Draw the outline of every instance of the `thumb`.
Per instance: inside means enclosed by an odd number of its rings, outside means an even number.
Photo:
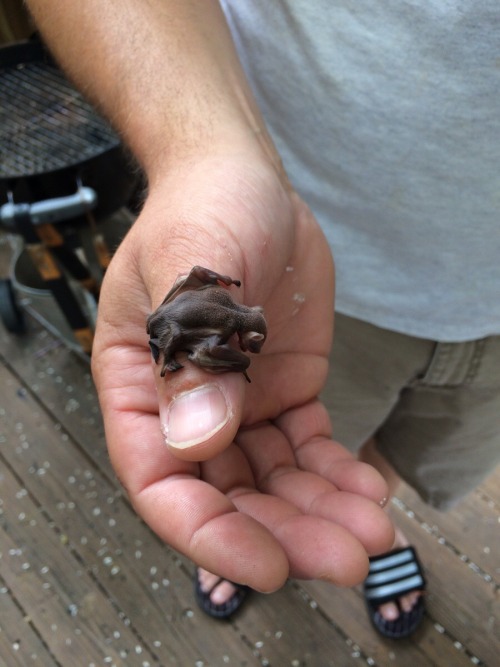
[[[181,370],[161,377],[157,365],[154,369],[158,397],[161,428],[167,446],[175,456],[183,460],[198,461],[206,460],[215,456],[232,443],[241,421],[246,382],[240,373],[226,373],[218,377],[187,365]]]

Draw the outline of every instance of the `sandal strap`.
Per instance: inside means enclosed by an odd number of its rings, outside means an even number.
[[[224,603],[220,604],[213,603],[210,598],[211,593],[222,581],[230,581],[220,576],[212,588],[206,592],[202,592],[197,569],[194,576],[194,587],[195,597],[198,604],[202,611],[213,618],[220,619],[226,619],[233,615],[241,606],[246,598],[250,589],[244,585],[230,582],[235,588],[233,595]]]
[[[370,565],[369,574],[364,583],[364,596],[370,603],[378,605],[394,600],[412,591],[425,589],[426,584],[422,569],[414,547],[405,547],[370,559]]]
[[[215,582],[208,590],[204,591],[202,591],[202,593],[208,596],[210,596],[217,586],[226,580],[223,577],[219,577]],[[201,591],[201,586],[200,589]]]

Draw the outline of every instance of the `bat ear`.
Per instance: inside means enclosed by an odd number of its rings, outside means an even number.
[[[263,333],[254,331],[250,331],[244,333],[241,337],[241,343],[242,349],[247,349],[251,352],[256,353],[260,352],[260,350],[265,339],[265,335]]]
[[[159,341],[155,338],[156,339],[151,339],[149,340],[149,344],[151,351],[151,353],[155,363],[157,364],[159,360],[160,354]]]
[[[250,341],[259,342],[264,340],[264,335],[263,333],[251,331],[244,335]]]

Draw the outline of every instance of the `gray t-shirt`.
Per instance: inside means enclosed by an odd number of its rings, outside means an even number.
[[[463,341],[500,333],[500,3],[496,0],[283,0],[226,0],[222,1],[241,59],[291,180],[314,211],[332,247],[337,269],[337,309],[341,312],[396,331],[436,340]]]

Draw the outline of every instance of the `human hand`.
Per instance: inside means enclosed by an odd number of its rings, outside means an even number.
[[[103,286],[92,364],[103,413],[110,456],[116,471],[138,513],[162,539],[207,570],[265,592],[280,587],[288,576],[326,579],[341,585],[354,585],[365,577],[368,565],[367,554],[388,550],[394,534],[380,505],[388,493],[381,476],[330,439],[330,424],[325,410],[316,398],[326,377],[332,331],[334,275],[328,246],[309,209],[266,162],[251,162],[245,155],[180,164],[152,187],[143,211],[111,263]],[[269,335],[260,355],[252,357],[249,385],[240,372],[214,376],[186,362],[184,369],[161,378],[150,357],[145,319],[161,302],[179,273],[185,273],[196,263],[242,281],[242,288],[232,293],[243,304],[264,306]]]

